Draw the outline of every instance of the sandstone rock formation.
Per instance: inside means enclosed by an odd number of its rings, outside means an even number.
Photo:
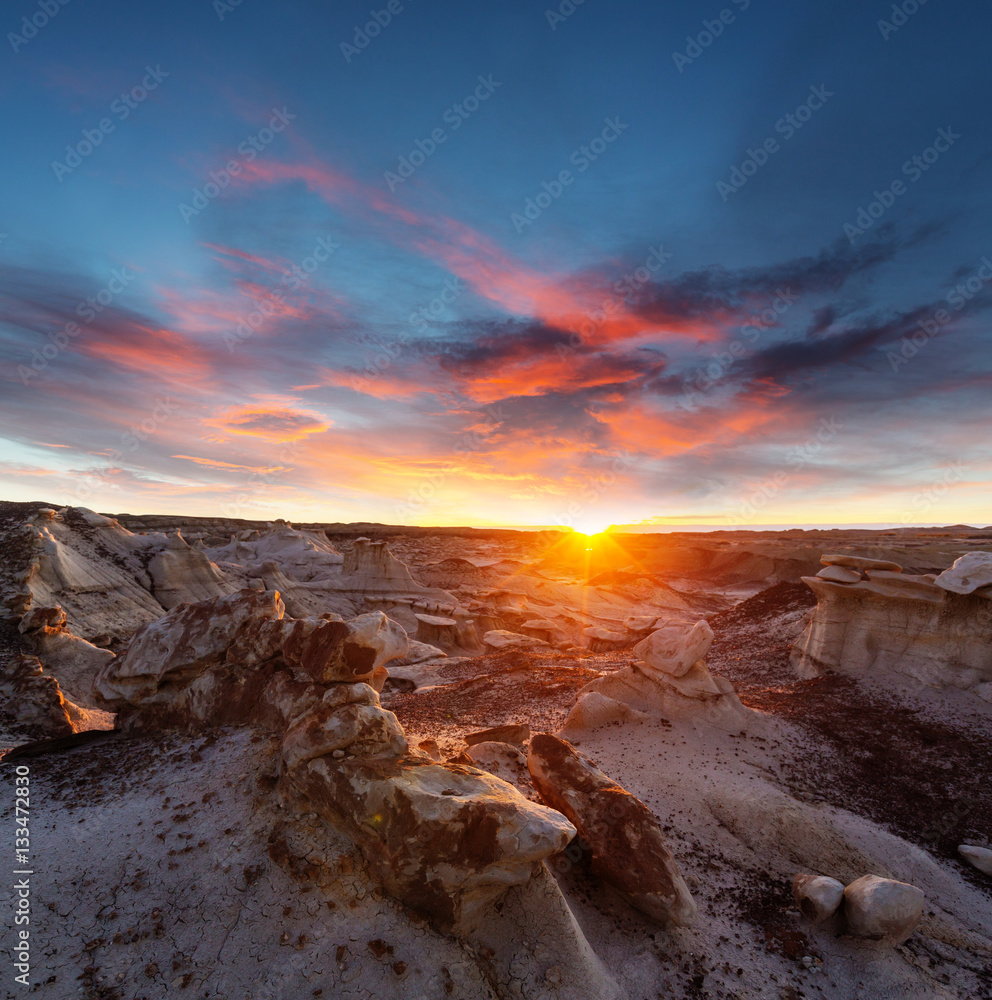
[[[844,916],[848,930],[854,935],[871,939],[892,946],[900,944],[912,934],[922,917],[925,898],[923,893],[916,887],[906,883],[871,875],[866,875],[851,883],[844,889]]]
[[[587,627],[582,631],[583,638],[591,652],[608,652],[625,648],[630,645],[629,636],[625,633],[599,627]]]
[[[897,564],[882,560],[824,556],[829,568],[844,565],[864,571],[869,578],[841,582],[838,575],[802,578],[817,596],[817,606],[802,635],[793,646],[792,662],[803,677],[836,670],[854,675],[911,680],[940,689],[956,687],[992,702],[992,600],[981,591],[988,554],[975,553],[964,556],[937,578],[902,573]]]
[[[947,591],[959,594],[971,594],[982,588],[992,586],[992,552],[971,552],[957,559],[950,568],[937,575],[935,584]]]
[[[817,923],[822,922],[836,913],[843,902],[845,886],[839,880],[825,876],[815,876],[805,873],[798,873],[792,882],[792,893],[802,913]]]
[[[594,873],[613,886],[637,909],[661,923],[691,924],[697,915],[697,908],[665,841],[656,819],[643,803],[581,757],[564,741],[548,734],[540,734],[531,739],[527,762],[535,785],[543,800],[570,819],[590,853],[590,868]]]
[[[482,637],[483,644],[493,650],[500,650],[510,648],[530,648],[535,649],[548,648],[548,643],[532,636],[516,633],[505,630],[489,630]]]
[[[446,649],[455,648],[458,644],[457,621],[452,618],[420,614],[416,614],[417,626],[416,640],[423,643]]]
[[[666,675],[677,678],[686,674],[697,661],[704,659],[715,636],[707,622],[699,621],[689,630],[679,625],[670,625],[657,629],[634,647],[634,652],[642,662],[642,672],[650,676]]]
[[[704,620],[693,626],[671,625],[656,631],[635,646],[634,652],[649,658],[636,661],[632,665],[604,674],[581,689],[562,731],[567,734],[579,732],[583,728],[632,717],[631,712],[674,719],[698,721],[735,731],[749,724],[751,715],[740,702],[730,681],[709,673],[705,660],[690,658],[708,651],[714,635]]]
[[[397,718],[380,706],[376,683],[387,661],[405,654],[408,642],[402,629],[378,611],[344,622],[316,618],[288,620],[278,593],[247,590],[198,604],[180,606],[136,634],[126,653],[105,668],[97,686],[109,705],[119,711],[124,727],[195,729],[229,724],[262,726],[281,735],[281,792],[285,801],[303,813],[315,811],[353,838],[383,886],[409,906],[427,915],[442,929],[466,935],[477,929],[487,907],[512,886],[528,882],[538,862],[564,848],[576,831],[560,813],[527,801],[509,784],[474,768],[436,763],[425,752],[411,752]]]

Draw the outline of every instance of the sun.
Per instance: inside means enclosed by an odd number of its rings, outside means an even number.
[[[575,532],[590,538],[603,533],[611,526],[609,523],[589,517],[590,518],[580,519],[576,521],[573,527]]]

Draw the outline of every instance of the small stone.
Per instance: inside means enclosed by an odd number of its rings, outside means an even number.
[[[331,756],[339,759],[345,757],[345,751],[342,749],[336,749],[331,752]]]

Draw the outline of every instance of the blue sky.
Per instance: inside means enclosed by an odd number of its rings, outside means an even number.
[[[5,12],[6,196],[0,223],[0,423],[4,496],[95,507],[331,520],[480,524],[989,522],[989,235],[988,6],[971,3],[895,8],[890,3],[564,4],[459,4],[174,3],[166,7],[75,0],[57,8],[17,3]]]

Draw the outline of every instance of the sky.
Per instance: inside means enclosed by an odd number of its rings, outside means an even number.
[[[730,0],[701,3],[389,0],[388,4],[185,0],[155,6],[105,0],[18,0],[4,7],[0,82],[6,130],[0,234],[0,496],[116,511],[425,524],[683,527],[770,524],[986,524],[991,521],[992,271],[989,5],[981,3]]]

